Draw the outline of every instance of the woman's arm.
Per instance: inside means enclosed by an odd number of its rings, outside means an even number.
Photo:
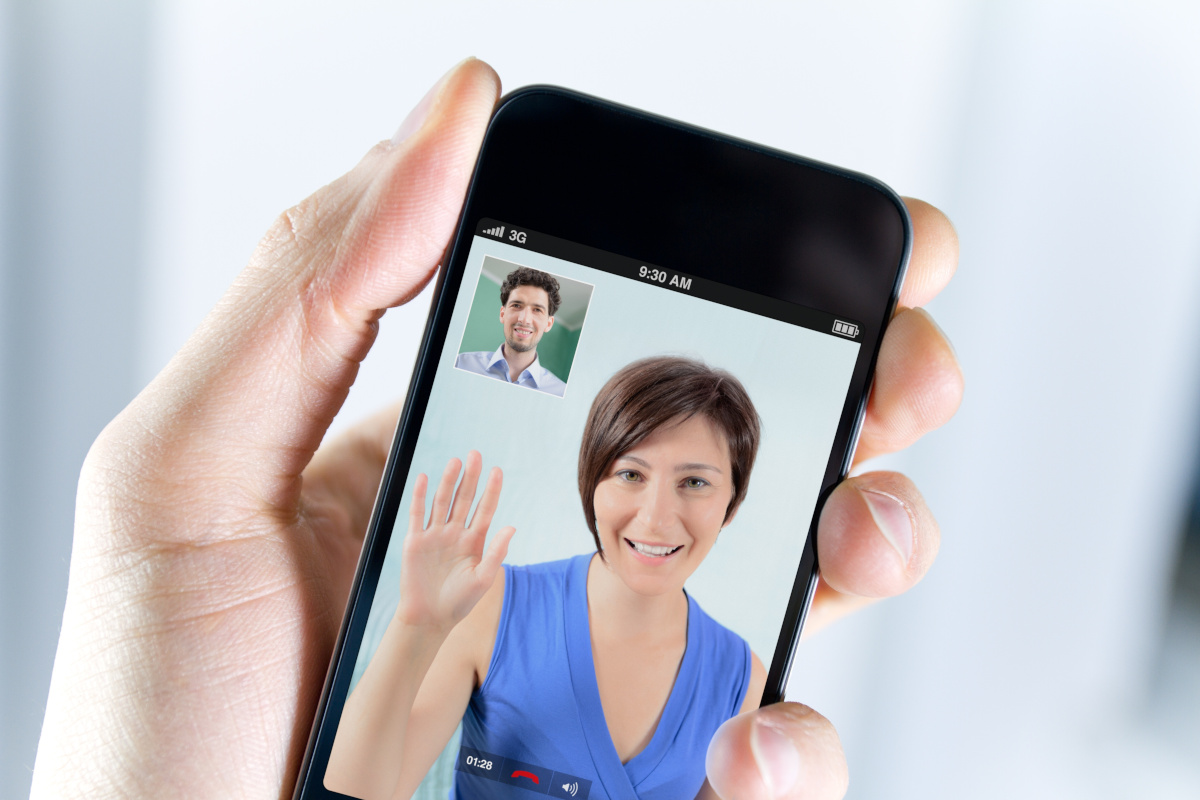
[[[759,707],[764,689],[767,676],[767,672],[763,664],[756,654],[751,651],[751,673],[748,687],[744,701],[738,713],[755,710]]]
[[[481,470],[481,456],[472,451],[457,493],[453,489],[463,465],[455,458],[447,466],[435,494],[429,524],[425,520],[426,477],[422,475],[415,481],[408,534],[403,542],[400,601],[378,649],[345,706],[325,778],[328,788],[372,800],[386,800],[396,795],[403,776],[417,775],[413,788],[457,725],[475,684],[480,627],[499,615],[497,598],[502,598],[502,581],[495,581],[514,529],[501,529],[485,552],[483,546],[503,481],[499,469],[493,469],[473,518],[467,522]],[[422,731],[409,744],[408,730]],[[474,613],[486,594],[491,601]],[[434,750],[433,745],[443,729],[446,733]]]
[[[492,586],[468,616],[451,633],[429,670],[419,690],[409,718],[406,748],[401,766],[401,774],[391,800],[409,800],[461,722],[474,689],[483,683],[491,659],[502,609],[506,576],[501,570]]]
[[[408,755],[405,744],[410,714],[415,699],[430,667],[439,655],[446,637],[415,629],[394,618],[388,627],[373,658],[345,704],[325,777],[325,785],[333,790],[369,800],[386,800],[392,797]]]

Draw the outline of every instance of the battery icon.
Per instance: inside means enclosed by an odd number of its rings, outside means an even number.
[[[860,329],[857,325],[839,320],[836,320],[833,324],[832,332],[849,338],[857,338]]]

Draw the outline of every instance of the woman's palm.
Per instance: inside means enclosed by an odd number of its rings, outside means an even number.
[[[455,493],[454,486],[462,466],[456,458],[448,464],[434,496],[430,520],[425,520],[427,477],[420,474],[415,483],[410,514],[410,525],[402,553],[400,599],[397,615],[408,623],[447,631],[468,614],[492,584],[514,530],[508,527],[501,530],[485,554],[484,543],[499,497],[503,476],[498,468],[492,469],[474,516],[468,521],[481,470],[481,456],[474,451],[468,455],[461,484]]]

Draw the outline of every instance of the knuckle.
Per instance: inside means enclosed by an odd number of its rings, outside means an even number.
[[[277,255],[304,254],[306,260],[321,263],[331,260],[335,254],[340,238],[336,229],[338,216],[333,209],[337,204],[327,202],[323,190],[308,197],[279,214],[268,230],[260,245],[260,250]]]
[[[315,232],[319,228],[320,214],[320,204],[313,196],[283,211],[276,219],[268,231],[267,240],[273,244],[289,247],[299,247],[311,242]]]

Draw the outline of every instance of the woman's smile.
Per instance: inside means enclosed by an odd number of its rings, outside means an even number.
[[[683,549],[684,545],[658,545],[624,539],[625,543],[646,563],[653,564],[664,564]]]

